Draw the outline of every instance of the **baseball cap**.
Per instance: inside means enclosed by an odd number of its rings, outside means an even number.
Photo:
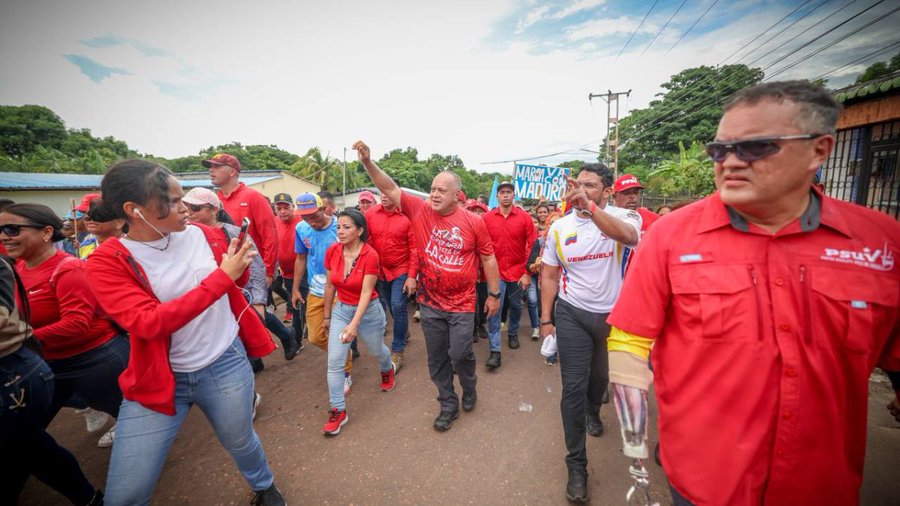
[[[316,194],[307,192],[299,195],[298,196],[295,201],[297,210],[297,214],[301,215],[301,216],[314,214],[316,212],[325,205],[322,198]]]
[[[206,188],[200,187],[195,187],[190,190],[182,199],[183,202],[193,205],[210,205],[216,209],[221,209],[221,204],[220,200],[214,192]]]
[[[227,165],[239,171],[241,170],[241,164],[237,158],[227,153],[219,153],[210,158],[201,162],[202,166],[209,168],[213,166]]]
[[[279,193],[275,195],[273,200],[274,204],[282,203],[286,203],[293,204],[293,200],[288,193]]]
[[[467,202],[468,199],[465,193],[461,188],[460,190],[458,190],[457,196],[458,200],[462,201],[463,202]]]
[[[101,198],[101,195],[98,193],[91,193],[83,196],[81,201],[79,205],[74,209],[82,213],[86,213],[89,209],[89,207],[92,201]]]
[[[485,212],[489,211],[488,207],[484,204],[474,199],[469,199],[466,203],[465,208],[470,211],[474,209],[479,208]]]
[[[511,181],[503,181],[498,184],[498,190],[504,187],[508,187],[514,191],[515,191],[515,187]]]
[[[615,182],[613,186],[614,193],[616,193],[627,190],[633,188],[644,188],[640,183],[636,176],[626,173],[619,177]]]
[[[366,190],[366,191],[361,192],[359,196],[359,201],[367,200],[374,203],[376,200],[374,193],[370,191]]]

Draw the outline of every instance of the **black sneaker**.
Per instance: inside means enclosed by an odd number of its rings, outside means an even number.
[[[488,333],[484,325],[477,325],[476,331],[478,335],[479,338],[484,339],[488,339]]]
[[[255,491],[253,500],[251,502],[251,506],[285,506],[286,502],[274,483],[269,488],[261,491]]]
[[[448,412],[442,411],[439,416],[435,420],[433,426],[435,430],[442,432],[449,430],[452,426],[454,420],[458,418],[460,412],[456,411],[452,412]]]
[[[585,417],[586,419],[586,430],[587,434],[593,437],[601,437],[604,431],[604,426],[598,414],[586,413]]]
[[[257,374],[264,370],[265,366],[264,361],[260,358],[249,358],[253,374]]]
[[[571,471],[570,469],[568,476],[568,480],[566,488],[566,496],[569,501],[580,503],[585,503],[588,501],[587,482],[587,474],[583,471]]]
[[[297,356],[303,348],[302,343],[294,336],[292,331],[291,338],[282,343],[283,347],[284,356],[287,361],[291,360]]]
[[[96,490],[91,500],[86,506],[103,506],[104,502],[104,495],[101,490]]]
[[[473,390],[471,393],[464,393],[462,397],[462,407],[465,412],[470,412],[474,409],[477,402],[477,392]]]
[[[487,368],[492,369],[498,369],[501,365],[501,356],[500,352],[492,351],[491,350],[490,355],[485,364]]]
[[[518,349],[520,346],[519,339],[518,341],[518,336],[509,335],[508,338],[508,345],[510,349]]]

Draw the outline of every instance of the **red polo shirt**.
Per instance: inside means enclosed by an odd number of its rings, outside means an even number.
[[[302,221],[302,217],[294,215],[291,220],[286,222],[277,217],[275,220],[277,247],[277,260],[283,277],[287,279],[293,279],[294,262],[296,258],[295,247],[295,229],[298,223]]]
[[[342,243],[336,243],[327,248],[325,260],[325,267],[330,273],[330,279],[336,290],[338,299],[345,304],[354,306],[359,304],[365,275],[378,275],[380,271],[378,255],[370,245],[364,243],[349,275],[345,280],[344,273],[345,266]],[[370,303],[377,300],[378,293],[373,287]]]
[[[410,218],[420,261],[420,280],[418,292],[418,301],[441,311],[456,313],[472,313],[475,309],[475,287],[480,255],[493,255],[494,250],[483,220],[478,216],[459,207],[449,215],[443,216],[433,210],[429,205],[419,198],[402,193],[402,211]]]
[[[900,224],[885,214],[816,194],[807,214],[773,235],[747,222],[723,204],[718,193],[668,216],[645,236],[609,322],[623,331],[656,339],[652,354],[659,411],[659,430],[663,465],[673,486],[694,504],[858,504],[866,443],[868,377],[876,364],[890,370],[900,370],[898,303],[900,296],[900,268],[894,265],[900,251]]]
[[[239,185],[229,196],[225,196],[220,189],[217,194],[222,203],[225,210],[230,216],[236,225],[240,226],[245,217],[250,217],[251,223],[248,232],[258,248],[266,267],[266,276],[273,276],[277,259],[277,244],[275,224],[275,217],[267,200],[262,194],[251,188],[247,188],[244,183],[239,183]]]
[[[493,243],[499,268],[500,278],[507,282],[517,282],[526,272],[526,263],[537,234],[530,214],[517,206],[513,206],[508,216],[502,214],[499,207],[494,209],[482,216]]]
[[[389,212],[384,209],[383,205],[379,204],[369,209],[365,216],[367,221],[369,236],[369,243],[378,254],[381,265],[380,279],[391,281],[405,274],[410,278],[414,279],[418,273],[418,259],[410,220],[397,208]]]

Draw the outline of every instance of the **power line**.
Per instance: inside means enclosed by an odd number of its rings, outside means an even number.
[[[500,164],[541,159],[557,156],[580,150],[589,146],[598,145],[603,139],[589,142],[576,147],[549,154],[530,157],[523,157],[505,160],[486,162],[481,162],[482,165]]]
[[[744,45],[724,59],[719,63],[723,63],[738,53],[757,40],[770,30],[792,15],[811,2],[813,0],[808,0],[784,16],[775,23],[760,33],[750,41]]]
[[[780,49],[794,40],[838,13],[853,4],[859,0],[854,0],[843,7],[837,10],[828,16],[799,33],[768,52],[747,64],[749,66],[753,65],[761,59],[771,54]],[[815,41],[817,38],[822,36],[839,27],[872,8],[882,3],[885,0],[880,0],[867,8],[826,32],[813,39],[810,43]]]
[[[686,35],[692,31],[692,30],[699,22],[720,0],[715,0],[699,18],[689,27],[687,31],[683,33],[681,37],[679,38],[667,52],[667,54],[672,50],[684,39]]]
[[[820,8],[832,1],[833,0],[824,0],[824,1],[805,14],[801,16],[780,31],[757,46],[747,53],[744,57],[747,57],[774,40],[783,33],[791,28],[801,21],[815,12]]]
[[[864,13],[883,2],[884,0],[879,1],[841,23],[833,27],[825,32],[814,37],[810,41],[784,56],[789,56],[815,42],[823,36],[834,31],[853,19]],[[654,120],[651,126],[655,126],[665,121],[671,120],[684,111],[675,110],[670,113]],[[706,106],[720,98],[715,96],[697,106],[698,110],[693,113],[689,113],[681,118],[689,117],[699,112]],[[712,83],[712,81],[718,77],[718,71],[715,76],[711,76],[706,79],[694,84],[694,87],[704,86]],[[659,130],[658,128],[653,128],[640,135],[626,141],[640,140]],[[764,71],[778,63],[785,57],[781,57],[760,69]],[[775,48],[756,59],[751,64],[777,51],[780,48]],[[812,26],[820,24],[844,8],[842,8]],[[728,81],[725,83],[735,85],[739,82]],[[814,55],[809,55],[795,63],[802,61]],[[742,56],[735,64],[744,58]],[[801,33],[806,33],[809,29]],[[767,79],[771,79],[770,75]]]
[[[632,40],[635,35],[640,29],[655,7],[658,3],[658,0],[655,0],[651,6],[647,13],[629,37],[625,44],[618,54],[616,60],[621,56]]]
[[[767,76],[768,80],[792,68],[806,60],[826,50],[867,28],[882,21],[900,10],[899,6],[885,15],[871,21],[851,32],[839,38],[823,47],[816,50],[804,57],[790,64]]]
[[[660,29],[653,38],[650,42],[645,48],[639,57],[639,60],[651,46],[672,20],[680,11],[685,4],[686,4],[687,0],[683,0],[682,2],[676,10],[672,15]]]
[[[834,69],[811,80],[812,81],[816,81],[824,78],[842,69],[867,60],[881,53],[885,53],[890,51],[896,47],[900,47],[900,39],[890,45],[875,51],[839,67]]]

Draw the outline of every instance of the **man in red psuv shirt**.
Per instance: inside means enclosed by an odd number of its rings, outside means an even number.
[[[420,199],[401,192],[400,187],[371,160],[369,147],[359,140],[353,146],[369,176],[382,193],[390,197],[410,219],[420,261],[420,282],[418,288],[422,326],[427,346],[429,373],[438,390],[441,410],[433,425],[437,431],[448,431],[459,414],[460,401],[454,389],[454,372],[458,377],[463,391],[461,408],[468,412],[474,409],[477,401],[476,382],[476,360],[472,345],[475,303],[475,282],[479,258],[484,268],[490,290],[486,308],[489,318],[499,310],[498,269],[491,242],[483,220],[459,206],[460,177],[451,171],[443,171],[435,176],[432,185],[429,205]]]
[[[824,88],[802,81],[764,83],[738,92],[726,106],[714,141],[706,147],[715,164],[716,193],[665,218],[647,233],[609,320],[613,327],[608,341],[611,382],[646,390],[651,379],[645,362],[652,342],[661,454],[676,504],[858,505],[866,442],[868,378],[874,366],[900,371],[899,301],[900,269],[895,265],[900,239],[899,223],[887,215],[825,196],[812,185],[814,173],[832,152],[840,106]]]
[[[382,194],[382,203],[370,208],[365,215],[369,231],[369,243],[378,254],[381,269],[377,290],[380,300],[386,311],[390,313],[393,320],[393,337],[391,345],[391,357],[397,372],[403,367],[408,328],[407,298],[417,291],[418,258],[410,220],[403,214],[389,196]]]
[[[218,189],[218,196],[225,210],[239,227],[245,217],[250,217],[251,223],[248,232],[255,243],[266,266],[266,283],[271,286],[277,262],[277,243],[274,217],[270,204],[262,194],[239,181],[241,165],[237,158],[229,154],[220,153],[200,163],[209,170],[211,182]]]
[[[290,296],[294,280],[294,265],[296,258],[294,247],[296,226],[303,220],[294,214],[294,203],[292,197],[286,193],[277,193],[273,200],[276,211],[276,218],[275,222],[277,243],[277,261],[280,274],[272,285],[272,290],[285,300],[287,306],[285,322],[289,321],[302,347],[303,314],[298,308],[293,306]]]
[[[500,278],[500,312],[488,320],[488,328],[490,347],[490,355],[486,363],[487,368],[495,369],[501,366],[501,355],[500,316],[505,305],[509,304],[508,325],[508,343],[510,350],[519,348],[518,333],[522,310],[522,295],[531,283],[531,276],[525,266],[537,233],[532,219],[529,213],[514,205],[515,192],[513,183],[507,181],[499,184],[497,192],[498,206],[484,215],[483,219],[493,242],[495,254],[498,262]],[[533,329],[535,336],[538,329]]]

